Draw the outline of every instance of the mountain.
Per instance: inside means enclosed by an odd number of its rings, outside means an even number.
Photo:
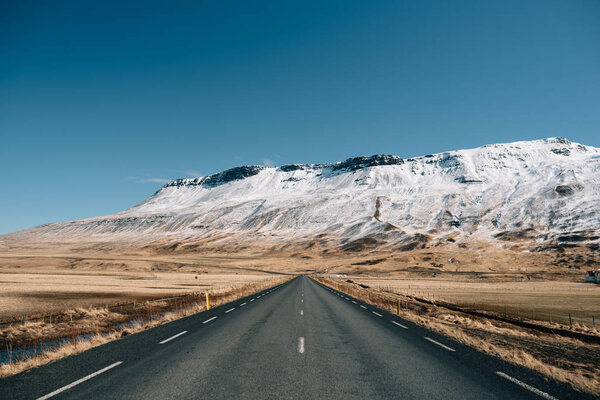
[[[48,224],[0,237],[0,242],[107,242],[146,245],[155,244],[164,249],[195,251],[241,251],[255,248],[272,251],[304,251],[325,254],[333,252],[404,251],[452,244],[456,246],[475,241],[495,243],[526,243],[539,249],[552,244],[553,248],[570,243],[583,243],[597,249],[600,236],[600,149],[571,142],[562,137],[539,140],[487,145],[473,149],[453,151],[405,159],[390,155],[353,158],[333,164],[294,164],[277,167],[253,166],[236,167],[213,175],[192,179],[178,179],[165,185],[151,197],[128,210],[111,215],[75,221]]]

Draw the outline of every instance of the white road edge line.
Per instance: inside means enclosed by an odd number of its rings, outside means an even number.
[[[357,304],[356,301],[352,301],[352,303]]]
[[[362,305],[360,305],[361,308],[366,309],[368,308]]]
[[[529,385],[500,371],[496,371],[496,374],[522,387],[548,400],[558,400],[558,399],[550,395],[549,394]]]
[[[298,344],[298,351],[301,355],[302,354],[305,352],[304,337],[299,337]]]
[[[443,344],[433,339],[428,337],[423,337],[427,340],[449,351],[455,352],[455,349],[454,349]]]
[[[380,317],[382,317],[382,315],[374,311],[372,311],[372,313]]]
[[[160,342],[158,343],[160,344],[164,344],[178,337],[187,333],[187,331],[183,331],[179,333]]]
[[[228,313],[236,309],[234,308],[232,308],[226,311],[224,312],[227,313]]]
[[[240,307],[245,305],[248,303],[245,302],[241,304]]]
[[[203,324],[205,324],[212,321],[213,320],[217,318],[217,316],[215,316],[209,319],[204,321]]]
[[[408,327],[395,321],[390,321],[394,324],[402,328],[407,329],[408,329]]]
[[[74,382],[70,384],[56,390],[44,396],[38,398],[37,400],[46,400],[75,386],[96,376],[101,374],[123,363],[122,361],[118,361],[104,368]]]
[[[251,302],[255,300],[255,299],[254,298],[249,301]]]
[[[304,315],[303,310],[301,310],[300,313],[301,316]]]

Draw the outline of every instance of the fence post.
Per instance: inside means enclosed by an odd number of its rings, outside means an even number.
[[[570,326],[572,326],[572,322],[571,315],[569,312],[569,320]]]
[[[209,310],[210,310],[209,295],[210,294],[206,293],[206,309]]]
[[[593,316],[592,315],[593,325],[594,330],[596,327],[595,321],[595,317]]]

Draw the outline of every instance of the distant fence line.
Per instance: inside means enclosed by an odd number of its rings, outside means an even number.
[[[382,290],[391,291],[395,293],[398,291],[400,295],[433,301],[443,302],[454,305],[466,310],[486,311],[506,317],[518,320],[527,320],[561,324],[572,326],[579,324],[591,329],[595,329],[600,328],[600,321],[597,320],[600,314],[596,315],[588,312],[572,311],[545,311],[528,307],[521,307],[513,305],[503,304],[488,304],[481,302],[470,302],[463,299],[457,299],[450,295],[443,295],[437,294],[430,290],[410,289],[399,289],[392,286],[383,286],[379,285],[373,287]],[[595,290],[591,286],[589,290]]]
[[[324,278],[336,285],[339,291],[343,288],[345,292],[356,297],[366,299],[371,303],[395,313],[399,303],[401,311],[409,310],[417,314],[425,314],[428,305],[441,307],[475,316],[506,322],[519,326],[540,331],[578,339],[588,343],[600,344],[600,336],[589,333],[576,331],[557,324],[557,313],[546,316],[553,321],[541,319],[530,320],[522,314],[517,318],[506,310],[506,314],[492,310],[481,310],[472,306],[468,307],[430,296],[427,291],[414,291],[421,293],[421,298],[418,293],[406,294],[374,292],[369,290],[370,286],[354,282],[348,283],[345,279]],[[597,323],[595,316],[590,316],[590,328]],[[565,314],[564,320],[569,322],[569,315]],[[571,320],[575,319],[571,314]]]

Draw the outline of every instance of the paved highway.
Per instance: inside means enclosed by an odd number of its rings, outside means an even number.
[[[579,399],[592,398],[573,391],[567,385],[547,379],[534,372],[483,354],[321,285],[304,276],[280,286],[217,308],[158,327],[24,373],[0,381],[0,399],[343,399]]]

